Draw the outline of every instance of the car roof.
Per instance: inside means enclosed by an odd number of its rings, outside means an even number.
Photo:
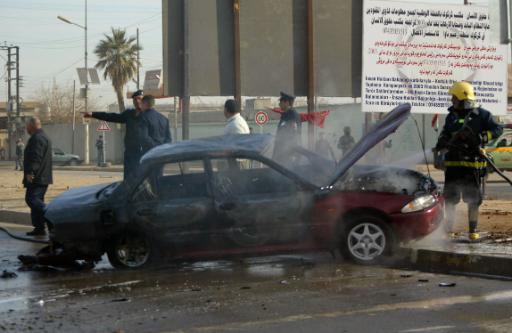
[[[273,137],[269,134],[240,134],[238,135],[227,135],[204,138],[180,141],[176,143],[166,144],[155,147],[145,154],[141,159],[141,163],[149,163],[166,160],[173,160],[187,158],[199,158],[207,156],[223,155],[236,152],[238,153],[242,152],[251,155],[258,154],[262,154],[270,147]]]

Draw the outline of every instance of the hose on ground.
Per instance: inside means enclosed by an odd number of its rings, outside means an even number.
[[[6,233],[9,236],[14,239],[22,241],[30,242],[34,243],[43,244],[49,245],[51,243],[50,241],[40,240],[33,239],[15,235],[11,233],[6,229],[2,227],[0,227],[0,231],[2,231]]]

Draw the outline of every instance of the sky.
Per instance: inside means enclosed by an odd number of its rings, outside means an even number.
[[[60,86],[73,85],[73,79],[77,80],[76,67],[84,67],[84,32],[81,28],[67,24],[57,19],[59,15],[79,24],[84,25],[84,0],[0,0],[0,44],[20,46],[20,74],[24,80],[23,86],[20,90],[20,95],[25,100],[34,100],[43,86],[52,85],[53,79]],[[111,27],[126,28],[128,35],[135,35],[138,27],[140,32],[140,43],[143,48],[141,52],[141,84],[142,84],[145,70],[158,69],[162,68],[162,23],[161,0],[88,0],[88,38],[89,68],[95,65],[97,60],[93,52],[94,48],[106,33],[110,32]],[[90,97],[95,99],[101,108],[117,101],[110,83],[102,80],[102,85],[91,86]],[[0,101],[6,101],[7,89],[5,78],[5,64],[7,51],[0,51]],[[431,3],[462,4],[464,0],[415,0],[415,2]],[[488,0],[474,0],[469,2],[479,5],[486,5]],[[128,87],[133,90],[136,85],[132,84]]]
[[[20,75],[25,80],[19,94],[25,100],[35,100],[42,86],[48,86],[54,80],[60,85],[72,85],[74,79],[78,80],[76,67],[84,67],[84,29],[63,22],[57,19],[58,14],[73,22],[84,26],[85,0],[0,0],[0,44],[20,46]],[[139,39],[143,49],[140,54],[141,60],[141,85],[145,70],[162,68],[162,25],[161,0],[88,0],[88,66],[92,67],[98,62],[93,50],[105,33],[109,33],[112,27],[126,28],[128,35],[136,36],[136,29],[139,28]],[[110,81],[103,82],[100,86],[91,86],[90,96],[96,99],[101,107],[115,102],[115,96]],[[7,86],[5,80],[7,51],[0,51],[0,101],[5,101],[7,94]],[[132,84],[132,89],[136,86]]]

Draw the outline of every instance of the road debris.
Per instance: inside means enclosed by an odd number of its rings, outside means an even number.
[[[130,299],[128,298],[117,298],[119,299],[114,299],[110,301],[112,302],[130,302]]]
[[[456,283],[452,282],[441,282],[440,284],[439,282],[439,287],[455,287],[456,285]]]
[[[5,279],[16,278],[17,276],[17,274],[13,272],[7,270],[3,270],[2,275],[1,273],[0,278]]]

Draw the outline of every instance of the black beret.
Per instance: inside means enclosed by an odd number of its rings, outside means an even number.
[[[293,101],[295,100],[295,96],[291,95],[281,91],[280,94],[280,100]]]
[[[144,96],[143,90],[139,90],[135,91],[132,95],[132,99],[133,98],[140,96]]]

